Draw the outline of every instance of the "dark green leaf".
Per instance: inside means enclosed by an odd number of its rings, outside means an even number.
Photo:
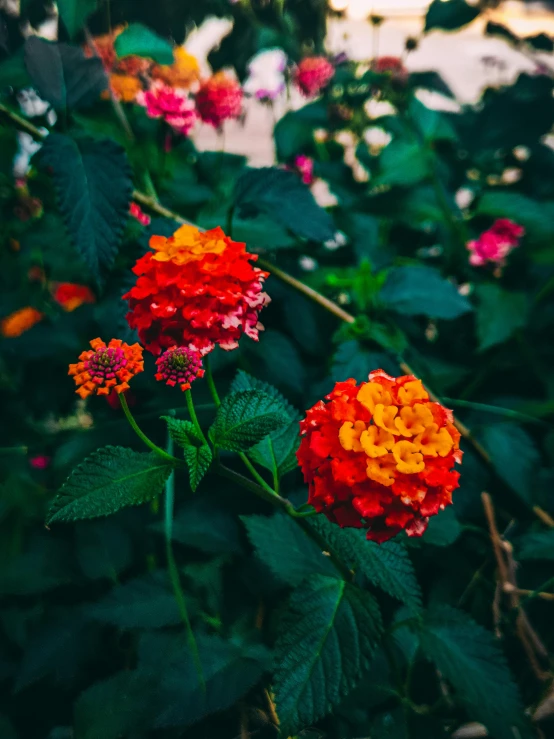
[[[356,339],[340,343],[334,356],[331,371],[331,377],[336,383],[352,377],[358,382],[366,382],[370,372],[379,368],[396,375],[397,366],[384,352],[366,350]]]
[[[244,353],[256,368],[256,374],[261,376],[267,381],[280,387],[284,386],[292,390],[297,394],[302,391],[305,381],[306,372],[300,354],[291,339],[283,333],[272,328],[264,332],[259,342],[244,343]]]
[[[318,205],[309,189],[295,173],[272,167],[247,170],[237,181],[235,192],[235,206],[242,217],[253,217],[262,212],[284,226],[298,237],[323,243],[334,238],[335,230],[332,220],[328,213]]]
[[[447,3],[442,0],[433,0],[427,12],[425,26],[425,32],[429,31],[433,29],[452,30],[456,30],[471,22],[479,15],[480,11],[478,5],[470,5],[464,0],[449,0]]]
[[[554,530],[535,532],[522,535],[515,540],[516,552],[516,558],[519,560],[554,560]]]
[[[266,436],[272,432],[287,425],[291,420],[282,404],[272,396],[258,390],[246,390],[230,393],[223,401],[217,412],[215,420],[209,431],[209,435],[215,446],[232,451],[246,451],[259,442]]]
[[[410,73],[410,82],[413,87],[426,89],[440,93],[450,98],[456,98],[452,90],[439,73],[433,70],[428,71],[416,71]]]
[[[428,526],[421,540],[424,544],[430,544],[436,546],[449,546],[455,542],[461,533],[462,528],[456,516],[453,506],[447,506],[444,510],[440,511],[437,515],[430,518]]]
[[[521,700],[502,653],[493,636],[470,618],[467,614],[447,606],[443,606],[424,620],[420,633],[421,647],[424,655],[435,663],[444,678],[450,682],[456,691],[456,695],[465,706],[470,720],[483,722],[495,739],[512,739],[516,736],[528,736],[527,725]]]
[[[548,52],[550,53],[554,51],[554,41],[552,37],[544,33],[540,33],[535,35],[531,36],[524,37],[523,41],[537,51]]]
[[[276,707],[284,737],[292,735],[313,724],[327,714],[356,684],[368,667],[382,629],[378,606],[371,595],[342,580],[315,574],[293,593],[281,621],[275,649],[276,666],[273,685]]]
[[[119,574],[130,565],[132,558],[132,548],[130,538],[127,532],[113,520],[104,521],[90,521],[77,524],[75,532],[76,538],[76,554],[80,567],[87,578],[94,580],[107,578],[115,581]]]
[[[106,446],[93,454],[74,470],[52,501],[47,518],[47,524],[59,521],[73,521],[111,515],[125,506],[139,505],[149,501],[161,493],[164,484],[173,468],[154,453],[139,453],[127,448]]]
[[[62,20],[69,34],[72,38],[82,29],[88,17],[96,8],[97,4],[97,0],[57,0],[57,6]]]
[[[479,347],[481,351],[503,342],[510,338],[518,328],[523,328],[526,324],[528,312],[527,296],[522,292],[508,292],[496,284],[489,283],[478,286],[476,290],[478,305],[476,316]]]
[[[103,270],[111,268],[116,257],[123,229],[127,220],[132,187],[131,173],[123,148],[109,140],[97,141],[87,137],[76,139],[60,134],[49,134],[41,151],[40,159],[43,166],[51,169],[60,209],[73,243],[97,282],[101,282]]]
[[[316,574],[339,577],[340,575],[330,560],[299,526],[298,522],[285,515],[279,514],[269,517],[260,515],[242,516],[241,518],[247,530],[248,536],[258,556],[281,581],[287,584],[296,586],[306,577]]]
[[[170,435],[174,442],[182,448],[184,458],[188,468],[191,488],[194,492],[208,470],[212,461],[212,453],[209,447],[204,440],[198,433],[193,423],[167,416],[161,417],[166,421]]]
[[[60,542],[41,536],[35,537],[28,549],[18,556],[10,558],[0,569],[0,595],[9,596],[27,596],[45,593],[72,581],[74,574],[70,568],[67,551]]]
[[[152,629],[180,623],[181,619],[178,607],[166,573],[162,571],[157,571],[134,579],[120,586],[114,587],[106,597],[89,607],[90,616],[103,622],[112,624],[124,629]]]
[[[380,544],[367,540],[364,530],[340,528],[321,515],[309,519],[309,524],[319,532],[350,568],[358,571],[374,585],[417,611],[421,606],[422,596],[411,561],[404,545],[397,541],[390,541]]]
[[[0,736],[4,739],[18,739],[18,736],[12,723],[4,714],[0,714]]]
[[[429,267],[404,266],[391,269],[387,276],[385,284],[380,294],[380,298],[390,309],[402,314],[413,315],[424,315],[442,319],[454,319],[472,310],[472,306],[466,298],[459,294],[454,284],[443,278],[437,270]]]
[[[551,242],[554,238],[554,223],[548,209],[539,202],[519,193],[500,191],[488,191],[480,199],[477,212],[482,215],[486,215],[495,218],[509,218],[517,216],[517,222],[525,227],[526,237],[541,242]]]
[[[162,65],[168,65],[172,64],[174,60],[172,47],[170,43],[149,28],[140,23],[132,23],[115,39],[115,50],[119,58],[131,55],[150,58]]]
[[[25,43],[25,62],[27,70],[40,96],[58,110],[72,109],[89,105],[97,100],[108,85],[107,77],[100,59],[96,57],[86,58],[81,48],[62,43],[53,43],[32,35]]]
[[[379,161],[380,173],[373,183],[377,185],[396,185],[404,187],[413,186],[428,176],[430,171],[426,152],[418,142],[395,139],[384,148]]]
[[[498,474],[526,503],[531,503],[533,499],[533,490],[536,473],[540,466],[540,455],[532,439],[526,431],[518,425],[506,422],[489,425],[480,430],[478,435],[481,442],[490,455],[491,459]]]
[[[28,86],[32,83],[25,64],[23,47],[16,52],[0,62],[0,92],[2,92],[7,88],[12,88],[16,89]]]

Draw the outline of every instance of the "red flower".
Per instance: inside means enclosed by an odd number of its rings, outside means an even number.
[[[294,75],[294,80],[297,86],[306,97],[312,97],[316,95],[327,85],[334,75],[335,70],[333,64],[324,57],[321,56],[305,57],[299,64]]]
[[[379,542],[386,541],[404,529],[409,536],[420,536],[425,532],[429,518],[451,503],[453,490],[458,487],[459,472],[453,471],[454,463],[462,461],[459,446],[460,435],[453,424],[451,411],[431,401],[421,382],[411,375],[393,378],[380,370],[369,374],[369,381],[358,386],[353,379],[338,383],[326,398],[329,402],[320,401],[307,412],[306,417],[300,424],[302,439],[297,455],[305,480],[309,485],[309,502],[330,520],[344,527],[367,528],[367,538]]]
[[[94,294],[89,287],[82,285],[70,283],[60,283],[55,286],[53,297],[61,306],[66,312],[71,312],[85,303],[95,303],[96,299]]]
[[[504,266],[508,254],[515,248],[519,246],[519,240],[525,233],[524,227],[508,219],[497,219],[489,229],[481,234],[478,239],[467,243],[467,248],[470,252],[469,263],[474,266],[482,266],[489,262]]]
[[[151,217],[143,212],[140,206],[137,203],[133,202],[130,205],[129,211],[130,215],[138,221],[141,225],[146,226],[150,225],[151,221]]]
[[[398,79],[406,79],[408,75],[408,72],[404,66],[402,61],[399,57],[389,56],[385,56],[375,59],[372,65],[374,70],[378,73],[389,73],[394,77]]]
[[[242,110],[243,91],[239,83],[234,79],[222,72],[218,72],[202,84],[196,95],[196,106],[201,119],[215,127],[219,127],[225,120],[239,117]]]
[[[213,349],[216,343],[226,350],[235,349],[243,332],[257,341],[259,330],[263,328],[258,322],[258,313],[270,300],[263,290],[263,280],[269,275],[250,263],[258,258],[247,252],[244,243],[234,242],[219,227],[203,233],[193,226],[185,225],[178,229],[172,237],[153,236],[149,243],[153,250],[139,259],[133,270],[138,277],[136,285],[123,297],[130,302],[127,317],[130,326],[137,329],[141,341],[148,350],[157,356],[165,349],[177,346],[187,346],[204,354]]]
[[[172,387],[178,384],[182,391],[190,389],[191,384],[195,379],[203,377],[205,373],[202,367],[202,355],[194,349],[183,347],[171,347],[156,360],[158,371],[155,376],[156,380],[163,381],[168,385]]]
[[[149,90],[139,92],[136,96],[136,102],[146,108],[147,115],[152,118],[162,118],[179,134],[188,135],[198,118],[193,102],[185,91],[171,88],[158,79],[152,83]]]

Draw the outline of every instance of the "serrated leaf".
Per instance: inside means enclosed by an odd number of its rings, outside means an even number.
[[[327,520],[324,516],[320,515],[309,519],[309,524],[319,532],[350,568],[358,571],[374,585],[415,610],[421,609],[421,591],[417,581],[414,569],[404,545],[397,541],[390,541],[380,544],[367,540],[363,530],[341,528]]]
[[[470,720],[483,722],[495,739],[512,739],[516,736],[528,736],[527,725],[520,696],[506,663],[504,656],[492,635],[466,614],[448,606],[443,606],[428,615],[422,623],[420,634],[421,649],[426,657],[434,662],[444,678],[450,682],[456,691],[456,697],[464,704]],[[515,729],[522,733],[515,734]]]
[[[371,595],[342,580],[315,574],[292,594],[287,609],[282,618],[275,647],[275,668],[273,686],[276,708],[281,724],[283,736],[293,735],[322,718],[354,687],[368,667],[382,630],[379,608]]]
[[[169,65],[173,63],[174,59],[173,50],[170,43],[146,26],[140,23],[131,23],[122,33],[117,36],[114,46],[118,57],[123,57],[131,55],[136,55],[142,57],[150,58],[162,65]]]
[[[525,326],[528,314],[528,301],[524,292],[509,292],[494,284],[481,284],[476,289],[478,305],[476,316],[477,324],[477,335],[479,343],[479,350],[482,351],[509,339],[517,329]]]
[[[449,0],[447,3],[442,0],[433,0],[427,11],[425,26],[425,32],[429,31],[433,29],[452,30],[456,30],[473,21],[480,14],[480,9],[478,5],[470,5],[464,0]]]
[[[295,173],[273,167],[247,170],[237,181],[235,189],[235,206],[242,217],[255,216],[260,213],[264,213],[284,226],[298,237],[319,242],[324,242],[333,239],[336,230],[328,213],[317,204],[310,190]]]
[[[87,106],[98,100],[101,94],[108,86],[108,80],[101,61],[98,57],[87,58],[80,47],[76,47],[63,43],[54,43],[32,35],[26,40],[24,53],[26,68],[39,95],[57,110],[62,111]]]
[[[297,467],[296,451],[299,444],[299,426],[300,414],[276,388],[252,376],[240,369],[231,386],[231,391],[252,390],[261,390],[277,400],[284,408],[292,421],[282,428],[272,432],[264,439],[249,450],[248,455],[252,461],[272,472],[276,471],[279,478]]]
[[[466,298],[459,294],[454,284],[443,278],[437,270],[427,267],[404,266],[392,268],[389,272],[385,283],[380,294],[380,298],[390,309],[402,314],[411,315],[424,315],[441,319],[454,319],[472,310],[472,306]]]
[[[272,396],[258,390],[246,390],[229,394],[223,401],[217,412],[215,420],[209,431],[210,438],[215,446],[232,451],[246,451],[259,442],[267,435],[289,423],[290,419],[281,403]]]
[[[205,442],[196,429],[192,422],[174,418],[163,415],[162,419],[166,421],[170,435],[174,442],[182,448],[184,458],[188,468],[191,488],[194,492],[211,465],[213,456],[210,448]]]
[[[101,141],[86,137],[75,139],[62,134],[49,134],[40,153],[40,160],[43,166],[51,169],[58,202],[66,226],[74,246],[82,257],[97,283],[102,282],[103,272],[110,269],[115,261],[124,227],[127,220],[132,188],[131,171],[123,148],[114,142],[107,139]]]
[[[84,25],[88,17],[96,8],[97,4],[97,0],[57,0],[57,6],[62,20],[71,38],[73,38],[76,34]]]
[[[100,621],[112,624],[125,629],[133,629],[137,628],[150,629],[159,628],[180,623],[181,618],[177,604],[166,573],[162,571],[158,571],[134,579],[120,586],[114,587],[108,595],[95,604],[89,606],[89,612],[92,617]]]
[[[305,578],[313,574],[320,574],[332,577],[341,577],[331,561],[300,527],[297,522],[285,515],[278,514],[270,517],[260,515],[240,516],[247,530],[249,539],[261,561],[284,583],[295,586]]]
[[[514,543],[516,547],[517,556],[517,560],[554,560],[554,530],[527,533],[517,538]]]
[[[540,455],[530,435],[521,427],[513,423],[504,422],[485,426],[479,430],[478,437],[490,456],[497,473],[527,504],[531,503],[533,498],[533,485],[536,473],[540,466]]]
[[[93,454],[74,470],[52,501],[46,520],[47,525],[59,521],[73,521],[111,515],[125,506],[139,505],[151,500],[162,492],[164,484],[173,468],[154,453],[139,453],[127,448],[107,446]]]

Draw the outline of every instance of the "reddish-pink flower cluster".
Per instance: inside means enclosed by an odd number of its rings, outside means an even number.
[[[299,155],[295,157],[294,164],[294,170],[300,174],[303,183],[309,186],[315,181],[314,170],[314,163],[313,159],[305,155]]]
[[[202,366],[202,355],[197,351],[188,347],[180,347],[174,346],[163,353],[156,361],[158,371],[155,376],[157,381],[163,381],[169,386],[173,387],[178,385],[182,391],[190,389],[191,384],[196,378],[200,378],[204,376],[205,372]]]
[[[162,118],[179,134],[188,135],[198,118],[198,114],[194,106],[194,102],[190,99],[185,91],[170,87],[160,80],[155,80],[148,90],[139,92],[136,97],[137,103],[145,107],[148,116],[152,118]]]
[[[201,119],[205,122],[217,128],[226,120],[240,117],[242,109],[243,92],[241,86],[236,80],[222,72],[218,72],[202,84],[196,95],[196,106]]]
[[[514,249],[519,246],[519,241],[525,232],[522,226],[508,219],[499,219],[494,222],[491,228],[481,234],[478,239],[468,242],[467,248],[470,253],[469,261],[472,266],[482,266],[489,262],[504,266],[507,255]]]
[[[307,97],[312,97],[318,94],[330,81],[334,75],[335,71],[333,64],[323,56],[305,57],[299,64],[294,73],[294,82],[302,93]]]
[[[131,202],[129,210],[129,214],[138,221],[141,225],[146,226],[150,225],[151,221],[151,217],[144,213],[138,204],[134,202]]]

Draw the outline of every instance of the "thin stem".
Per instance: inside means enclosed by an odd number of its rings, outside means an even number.
[[[203,432],[198,420],[195,409],[191,391],[190,389],[185,391],[185,398],[189,415],[200,437],[207,443]]]
[[[205,374],[206,379],[208,386],[209,391],[217,408],[221,405],[221,401],[215,384],[211,367],[209,356],[206,356],[204,360]]]
[[[185,627],[190,648],[196,668],[201,689],[205,692],[206,688],[198,648],[191,625],[185,598],[181,583],[178,569],[174,557],[172,544],[173,516],[175,492],[175,474],[173,470],[166,483],[165,492],[165,522],[164,526],[165,532],[166,553],[168,572],[181,618]],[[173,446],[173,440],[168,433],[167,452],[168,456],[172,456]]]
[[[146,436],[139,427],[132,414],[127,403],[124,393],[119,393],[119,398],[122,408],[129,423],[139,438],[153,451],[161,457],[175,465],[182,466],[184,463],[180,460],[159,447]]]
[[[239,456],[248,470],[260,486],[269,494],[273,496],[279,496],[276,492],[263,478],[257,471],[246,455],[247,454],[240,452]]]
[[[529,600],[536,598],[550,601],[554,601],[554,593],[546,592],[548,588],[554,585],[554,576],[545,582],[536,589],[532,590],[519,589],[518,592],[522,596],[520,602],[520,607]]]

